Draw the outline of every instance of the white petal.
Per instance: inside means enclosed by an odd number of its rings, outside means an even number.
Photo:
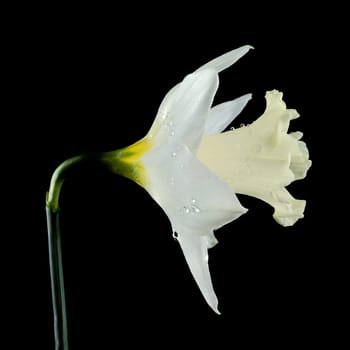
[[[208,263],[208,247],[206,239],[200,233],[193,231],[186,231],[186,230],[178,234],[178,240],[180,244],[186,260],[191,272],[195,279],[199,288],[208,304],[216,313],[221,314],[218,310],[218,300],[214,291],[210,275]]]
[[[213,70],[206,69],[199,72],[191,74],[186,77],[176,93],[173,108],[170,109],[169,113],[169,117],[173,122],[173,128],[176,133],[175,137],[181,137],[183,143],[184,143],[192,150],[198,145],[201,137],[202,137],[206,120],[219,84],[217,73]]]
[[[155,121],[159,118],[163,121],[166,117],[168,113],[168,112],[171,108],[174,101],[175,93],[175,92],[180,85],[182,83],[179,83],[169,90],[168,92],[162,101],[159,107]]]
[[[246,45],[239,48],[235,49],[212,60],[197,69],[197,71],[204,69],[210,68],[211,69],[215,69],[218,73],[229,67],[235,63],[251,49],[253,49],[253,47],[249,45]]]
[[[155,130],[152,128],[148,136],[152,138],[157,138],[156,142],[167,142],[167,138],[172,137],[187,145],[192,150],[196,148],[199,142],[204,130],[205,121],[217,90],[218,86],[218,78],[217,73],[213,70],[207,69],[186,76],[184,80],[179,87],[174,93],[171,98],[172,102],[167,111],[166,119],[162,123],[157,125]],[[168,131],[163,140],[159,140],[159,130],[165,127]]]
[[[246,45],[231,51],[211,61],[197,69],[196,72],[207,69],[214,69],[218,73],[227,68],[236,62],[251,49],[254,47]],[[156,117],[150,130],[148,135],[153,136],[162,124],[166,121],[168,114],[169,110],[171,110],[175,99],[175,93],[178,89],[182,83],[179,83],[169,90],[169,91],[164,98],[158,110]]]
[[[253,95],[249,94],[246,94],[232,101],[226,102],[215,106],[211,109],[207,118],[205,126],[204,135],[216,134],[221,132],[239,115]]]
[[[212,286],[209,273],[205,250],[215,245],[216,240],[212,231],[234,220],[244,213],[246,209],[242,207],[234,193],[227,184],[222,181],[205,167],[202,163],[198,161],[186,146],[175,141],[166,143],[160,144],[143,156],[140,160],[146,170],[148,180],[145,188],[167,214],[171,222],[173,232],[178,232],[178,238],[192,273],[204,296],[210,305],[216,310],[216,298]],[[191,254],[191,248],[195,250]]]

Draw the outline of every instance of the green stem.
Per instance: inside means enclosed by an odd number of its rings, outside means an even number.
[[[55,348],[57,350],[68,350],[67,322],[64,285],[63,270],[62,262],[61,245],[59,221],[59,213],[54,211],[50,208],[46,206],[47,223],[49,250],[49,257],[51,281],[54,322]]]
[[[50,186],[49,190],[47,194],[47,202],[46,200],[47,205],[53,212],[57,212],[59,209],[59,205],[58,205],[61,188],[64,181],[66,171],[70,169],[76,165],[92,158],[92,155],[78,155],[80,156],[73,157],[65,161],[58,166],[54,172],[51,179]]]
[[[69,170],[77,166],[88,163],[97,163],[112,170],[117,173],[122,174],[128,177],[132,177],[132,172],[120,159],[123,154],[121,150],[102,153],[96,153],[80,155],[67,160],[57,167],[52,176],[48,193],[46,199],[46,209],[49,251],[49,257],[51,281],[54,320],[55,350],[68,350],[68,338],[64,283],[62,259],[60,230],[59,223],[59,199],[61,188]],[[127,152],[126,156],[131,155]]]
[[[51,281],[52,297],[54,317],[54,324],[55,346],[55,350],[68,350],[68,338],[64,283],[62,259],[60,230],[59,223],[59,197],[62,186],[68,170],[83,163],[101,161],[103,155],[99,154],[89,154],[73,157],[63,162],[55,171],[52,176],[49,189],[46,200],[46,210],[49,251],[49,257]]]

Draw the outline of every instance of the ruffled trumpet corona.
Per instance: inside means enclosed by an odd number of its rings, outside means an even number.
[[[247,211],[239,202],[235,193],[254,196],[270,204],[274,209],[274,219],[283,226],[290,226],[303,216],[306,201],[294,199],[284,187],[293,181],[304,178],[311,163],[305,143],[300,140],[302,134],[298,132],[288,134],[289,121],[299,116],[294,109],[287,109],[282,99],[282,93],[275,90],[266,93],[266,109],[262,116],[250,125],[223,132],[251,99],[251,94],[244,95],[232,101],[212,106],[214,97],[219,85],[218,74],[233,64],[250,50],[252,46],[244,46],[227,53],[202,66],[169,91],[160,106],[154,122],[146,136],[131,146],[103,154],[103,161],[114,171],[133,180],[145,189],[166,213],[171,223],[173,233],[180,245],[189,268],[200,290],[210,307],[218,314],[218,300],[214,291],[208,265],[208,249],[214,246],[217,242],[213,231],[239,217]]]

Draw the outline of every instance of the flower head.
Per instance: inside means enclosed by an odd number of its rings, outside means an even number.
[[[173,232],[179,242],[192,274],[208,304],[218,313],[218,301],[212,285],[208,263],[208,249],[214,246],[217,242],[213,231],[234,220],[247,211],[238,201],[235,192],[248,193],[269,202],[276,207],[277,214],[276,219],[285,224],[291,223],[297,217],[301,217],[303,205],[291,201],[283,187],[295,178],[304,175],[306,171],[305,161],[307,157],[305,151],[297,142],[295,136],[281,137],[288,123],[287,114],[280,118],[279,112],[271,113],[277,117],[262,116],[251,132],[243,130],[220,134],[241,111],[251,98],[250,93],[237,99],[212,107],[213,99],[218,87],[218,73],[230,66],[251,49],[251,46],[243,46],[211,61],[185,77],[183,81],[170,90],[161,104],[152,127],[144,138],[131,146],[110,153],[106,159],[116,171],[132,179],[145,188],[166,213],[171,223]],[[274,201],[262,190],[252,191],[255,185],[264,187],[264,182],[258,177],[260,169],[264,169],[267,177],[271,175],[270,194],[279,198]],[[251,149],[257,144],[262,146],[261,158],[252,156]],[[239,168],[252,167],[251,178],[245,181],[241,180],[246,174]],[[285,207],[277,205],[285,200],[292,204],[292,209],[285,213]],[[272,111],[276,107],[276,103],[271,103]],[[236,176],[231,176],[231,171],[238,172]],[[236,155],[231,158],[227,153]],[[237,179],[240,186],[236,185]]]

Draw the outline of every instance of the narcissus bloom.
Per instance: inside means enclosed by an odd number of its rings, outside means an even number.
[[[303,215],[305,201],[294,200],[284,187],[294,180],[304,177],[310,164],[305,144],[300,141],[301,133],[287,134],[289,120],[297,116],[296,111],[286,109],[281,93],[274,91],[266,93],[267,107],[264,115],[251,125],[220,134],[242,110],[251,98],[250,93],[237,99],[212,107],[213,99],[218,87],[218,73],[230,66],[250,50],[251,46],[243,46],[213,60],[201,67],[168,92],[160,106],[153,125],[145,137],[131,146],[106,154],[106,162],[118,173],[128,177],[143,186],[169,217],[174,235],[178,240],[190,269],[205,299],[214,311],[218,313],[218,301],[213,288],[208,265],[208,249],[214,246],[217,242],[213,231],[236,219],[247,211],[238,201],[235,192],[251,195],[270,203],[275,209],[274,218],[283,225],[290,225]]]

